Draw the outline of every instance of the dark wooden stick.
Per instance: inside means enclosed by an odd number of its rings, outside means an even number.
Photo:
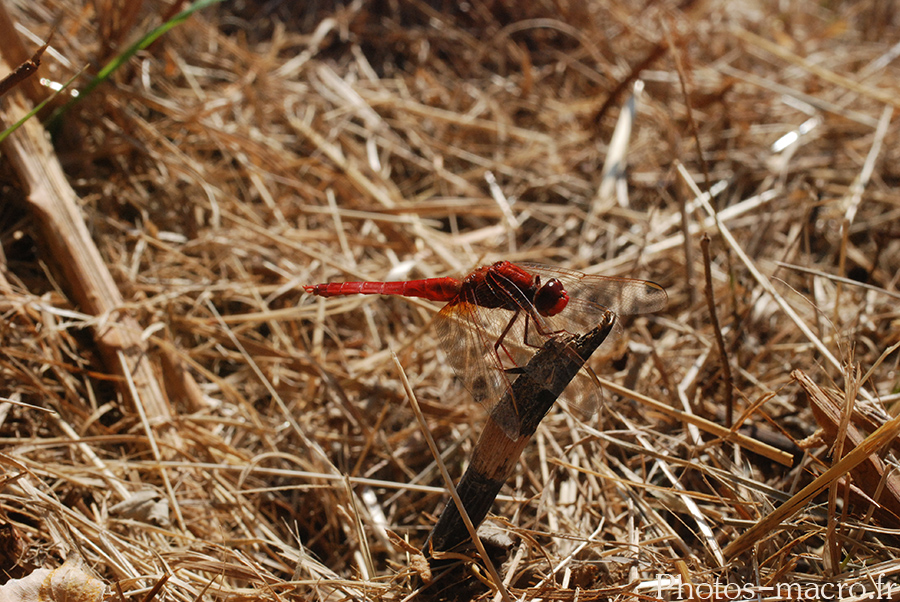
[[[48,41],[33,54],[31,58],[23,62],[0,81],[0,96],[4,95],[10,90],[35,73],[40,65],[43,53],[49,45],[49,38]]]
[[[615,319],[613,312],[607,312],[592,331],[578,336],[571,335],[551,338],[532,358],[492,412],[473,453],[472,460],[457,489],[464,510],[476,527],[483,520],[500,490],[511,474],[518,459],[540,422],[569,383],[612,330]],[[455,503],[450,503],[446,507],[425,544],[423,551],[430,558],[433,551],[448,551],[471,539]],[[507,436],[499,425],[502,416],[510,412],[516,412],[519,426],[519,437],[514,441]]]
[[[26,46],[15,27],[15,23],[7,11],[5,3],[0,3],[0,37],[3,41],[2,49],[2,58],[12,70],[16,68],[34,58]],[[35,79],[26,77],[19,88],[26,94],[31,102],[36,105],[48,95]]]

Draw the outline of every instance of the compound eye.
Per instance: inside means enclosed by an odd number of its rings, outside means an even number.
[[[553,316],[561,312],[567,305],[569,301],[569,296],[560,280],[553,277],[537,289],[535,294],[534,303],[536,309],[541,316]]]

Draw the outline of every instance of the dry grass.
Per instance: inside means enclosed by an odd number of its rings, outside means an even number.
[[[625,337],[593,360],[601,376],[673,408],[722,424],[729,395],[742,433],[795,454],[793,466],[783,466],[647,405],[607,391],[605,406],[586,424],[557,409],[546,418],[492,512],[514,541],[508,562],[498,568],[512,595],[532,600],[658,597],[657,574],[678,575],[695,584],[840,584],[855,596],[900,573],[893,412],[899,398],[897,341],[900,264],[900,143],[894,110],[900,99],[895,45],[900,17],[889,4],[850,2],[643,3],[429,3],[400,1],[380,3],[228,3],[203,11],[140,54],[66,117],[53,147],[81,201],[85,221],[125,303],[97,320],[73,295],[26,202],[20,174],[3,161],[0,395],[57,412],[0,403],[0,518],[19,546],[2,568],[17,576],[77,554],[106,582],[138,601],[166,574],[158,599],[403,599],[417,588],[415,562],[393,534],[419,548],[447,495],[389,355],[396,351],[454,479],[462,473],[486,414],[453,380],[430,324],[436,305],[398,298],[309,299],[300,285],[331,280],[458,275],[494,259],[535,260],[585,271],[655,280],[667,288],[671,305],[661,314],[625,319]],[[60,21],[39,75],[63,82],[85,64],[101,65],[167,14],[164,4],[38,2],[9,7],[32,52]],[[147,347],[137,353],[165,387],[167,409],[140,412],[141,381],[130,388],[96,343],[96,328],[121,315],[131,316]],[[602,186],[603,162],[636,77],[644,83],[620,181]],[[446,596],[492,597],[479,559],[468,582],[442,586]],[[710,235],[712,292],[724,347],[718,346],[704,290],[703,232]],[[722,349],[730,365],[730,384],[722,369]],[[144,505],[125,502],[148,490]]]

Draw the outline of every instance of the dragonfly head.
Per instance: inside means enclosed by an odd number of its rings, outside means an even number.
[[[569,301],[569,296],[560,280],[555,278],[551,278],[545,283],[539,286],[535,294],[534,301],[534,305],[539,314],[543,316],[553,316],[561,312],[567,305]]]

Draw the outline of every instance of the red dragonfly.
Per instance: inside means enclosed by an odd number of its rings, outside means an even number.
[[[575,271],[535,264],[515,264],[508,261],[502,261],[476,269],[461,280],[449,277],[393,282],[342,282],[303,286],[307,293],[324,297],[358,294],[396,295],[421,298],[446,303],[436,319],[443,350],[459,378],[476,399],[489,409],[510,386],[510,379],[548,338],[565,333],[583,333],[595,327],[608,310],[620,315],[647,313],[661,310],[667,305],[667,294],[661,286],[648,281],[586,274]],[[588,378],[576,378],[566,392],[567,397],[575,401],[575,406],[589,416],[599,400],[600,390],[595,377],[586,366],[581,372],[588,371]],[[512,417],[509,424],[499,424],[514,440],[518,435],[518,422]]]

